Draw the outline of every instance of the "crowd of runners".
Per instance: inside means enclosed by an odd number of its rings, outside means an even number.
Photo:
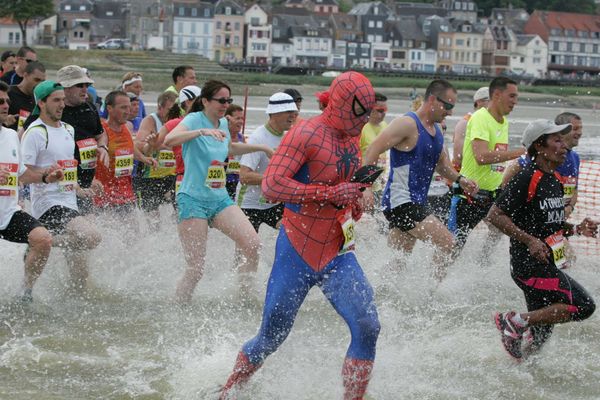
[[[350,328],[351,340],[342,369],[345,399],[362,399],[370,379],[380,327],[374,292],[355,255],[355,227],[364,211],[374,215],[391,248],[403,253],[411,252],[418,239],[434,246],[433,278],[442,281],[474,228],[484,222],[489,230],[482,252],[488,258],[502,234],[510,237],[510,272],[525,297],[527,312],[499,312],[493,316],[506,351],[518,361],[538,351],[548,339],[555,324],[586,319],[595,311],[594,300],[566,271],[576,259],[567,241],[571,235],[597,236],[598,223],[588,217],[577,223],[566,222],[577,205],[579,158],[575,150],[582,133],[582,118],[571,112],[560,113],[555,120],[534,120],[523,132],[520,146],[509,148],[509,116],[518,102],[518,82],[499,76],[473,94],[473,110],[456,125],[450,154],[444,139],[446,117],[452,115],[458,92],[447,80],[433,80],[410,112],[386,123],[387,97],[375,91],[366,76],[350,71],[336,77],[328,90],[314,94],[321,114],[312,118],[301,117],[302,94],[295,88],[273,93],[268,99],[264,124],[244,136],[244,108],[233,103],[231,86],[215,79],[198,84],[193,66],[178,66],[173,70],[171,86],[158,96],[156,112],[148,113],[142,100],[143,76],[133,71],[124,75],[118,88],[99,99],[87,70],[77,65],[64,66],[51,80],[33,48],[23,47],[15,53],[3,52],[0,91],[0,239],[26,244],[23,282],[18,301],[33,302],[33,288],[53,248],[62,248],[69,270],[71,289],[86,290],[92,253],[103,239],[91,217],[118,218],[124,237],[136,235],[135,209],[141,209],[150,227],[159,230],[161,204],[172,204],[186,266],[176,286],[175,301],[187,304],[203,274],[209,228],[216,228],[234,241],[240,293],[245,294],[257,270],[261,245],[258,230],[264,224],[279,231],[259,333],[242,346],[233,370],[219,394],[222,399],[230,398],[284,341],[309,290],[317,285]],[[362,166],[379,166],[388,172],[369,184],[355,178]]]

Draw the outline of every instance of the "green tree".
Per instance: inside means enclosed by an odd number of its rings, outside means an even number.
[[[54,14],[53,0],[2,0],[0,3],[0,17],[5,17],[10,18],[17,22],[20,28],[22,35],[22,41],[23,45],[27,45],[27,26],[30,21],[39,18],[44,18]]]

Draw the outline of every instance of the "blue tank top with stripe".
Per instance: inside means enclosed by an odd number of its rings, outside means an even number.
[[[415,121],[418,132],[418,139],[414,148],[409,151],[400,151],[392,147],[390,151],[390,168],[389,177],[383,194],[382,205],[385,210],[390,210],[400,205],[410,202],[423,205],[427,202],[427,195],[434,171],[443,148],[443,135],[438,125],[434,123],[435,129],[435,136],[431,135],[425,128],[415,113],[410,112],[404,115],[411,117]]]

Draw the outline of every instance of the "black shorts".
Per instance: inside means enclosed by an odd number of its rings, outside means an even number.
[[[415,228],[417,224],[421,222],[431,214],[429,209],[424,205],[409,202],[400,205],[390,210],[384,210],[383,213],[386,218],[389,222],[389,228],[392,229],[397,228],[404,232],[408,231]]]
[[[435,215],[441,222],[445,224],[448,220],[450,211],[451,199],[452,196],[449,190],[449,192],[443,195],[432,196],[428,196],[428,201],[427,205],[429,210],[429,213]]]
[[[284,208],[284,204],[278,204],[278,205],[265,210],[255,209],[250,209],[246,208],[241,210],[245,213],[257,233],[261,224],[264,223],[272,227],[272,228],[276,228],[277,223],[282,219]]]
[[[176,176],[168,176],[161,178],[142,178],[138,180],[136,186],[140,203],[140,207],[145,211],[152,211],[157,210],[160,204],[165,203],[172,203],[174,198],[175,182]]]
[[[28,234],[34,229],[43,225],[40,222],[30,215],[22,211],[16,211],[11,218],[10,222],[4,230],[0,230],[0,238],[11,242],[20,243],[28,243]]]
[[[80,216],[81,215],[85,215],[92,214],[94,211],[95,205],[94,207],[93,199],[88,197],[77,197],[77,202]]]
[[[558,303],[575,306],[571,313],[572,320],[583,320],[592,315],[595,309],[595,304],[593,299],[581,285],[564,272],[552,264],[542,263],[528,255],[518,254],[511,254],[511,275],[514,281],[524,293],[528,311],[538,310],[553,304]]]
[[[63,233],[66,228],[66,225],[72,220],[80,215],[78,211],[67,207],[61,206],[54,206],[49,209],[39,218],[39,222],[43,225],[53,234],[59,234]]]
[[[229,196],[234,202],[235,200],[236,193],[238,182],[239,181],[229,181],[227,182],[226,183],[226,188]]]

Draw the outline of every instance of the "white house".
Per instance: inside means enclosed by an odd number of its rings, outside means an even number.
[[[200,2],[196,3],[173,3],[173,53],[197,54],[212,59],[213,57],[213,33],[214,19],[213,21],[214,8],[212,4]]]
[[[544,77],[547,71],[548,48],[547,44],[543,41],[539,35],[535,34],[529,35],[516,35],[517,40],[516,42],[515,51],[511,54],[510,65],[511,70],[518,74],[530,75],[537,78]]]
[[[252,63],[263,64],[271,64],[272,25],[268,23],[268,14],[256,3],[246,10],[244,15],[246,28],[246,44],[245,48],[246,54],[244,55],[246,60]]]
[[[391,57],[392,53],[391,49],[392,43],[388,42],[373,42],[371,48],[371,52],[372,68],[389,68],[391,65]]]
[[[0,46],[11,47],[20,47],[23,43],[21,30],[18,24],[10,18],[0,18]],[[37,37],[37,27],[32,21],[27,27],[27,42],[29,46],[34,45]]]
[[[413,48],[408,50],[408,69],[412,71],[427,72],[431,73],[436,71],[437,57],[437,51],[433,49]]]

